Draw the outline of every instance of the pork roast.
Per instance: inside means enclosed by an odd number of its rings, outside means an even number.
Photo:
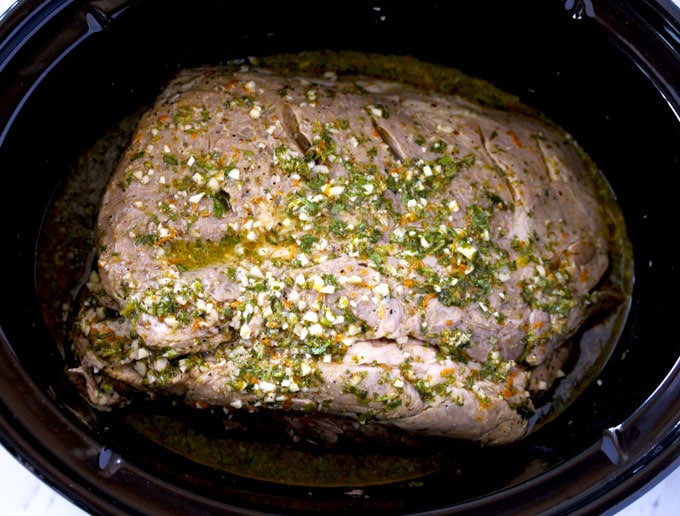
[[[271,409],[318,411],[397,427],[417,433],[499,444],[523,438],[534,408],[529,391],[531,375],[577,332],[604,294],[598,287],[611,261],[611,224],[593,163],[563,129],[535,116],[483,106],[463,98],[367,76],[285,74],[254,66],[216,66],[184,69],[170,82],[141,120],[102,197],[97,220],[96,262],[76,320],[74,339],[79,364],[70,371],[86,382],[88,399],[100,409],[127,403],[132,392],[183,397],[190,404],[237,410]]]

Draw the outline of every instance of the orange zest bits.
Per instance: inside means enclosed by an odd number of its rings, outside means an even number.
[[[516,134],[511,129],[510,131],[509,129],[508,134],[511,138],[516,146],[521,149],[523,146],[520,140]]]
[[[501,393],[504,398],[509,398],[513,396],[516,392],[514,385],[514,377],[518,374],[515,372],[511,372],[508,376],[505,387]]]
[[[423,307],[427,307],[429,304],[430,300],[436,297],[436,294],[432,293],[427,293],[423,298],[422,305]]]

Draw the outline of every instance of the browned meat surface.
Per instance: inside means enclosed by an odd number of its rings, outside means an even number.
[[[97,225],[98,262],[79,314],[75,339],[81,365],[73,371],[86,380],[91,401],[102,408],[127,402],[127,389],[182,395],[191,403],[237,409],[271,408],[316,410],[394,425],[413,432],[502,444],[524,437],[533,407],[528,388],[532,369],[544,363],[579,329],[602,294],[596,288],[608,268],[610,231],[590,160],[562,130],[530,116],[485,108],[462,99],[370,78],[327,75],[319,78],[277,75],[262,69],[214,67],[184,70],[170,83],[140,123],[102,198]]]

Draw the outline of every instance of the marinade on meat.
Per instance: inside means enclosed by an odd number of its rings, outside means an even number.
[[[96,230],[97,261],[82,296],[73,336],[78,365],[69,370],[94,405],[103,409],[128,403],[131,393],[180,396],[190,404],[240,410],[270,409],[315,411],[398,427],[413,433],[500,444],[524,438],[534,409],[530,389],[547,390],[560,374],[564,346],[598,307],[613,295],[605,281],[614,252],[613,219],[593,162],[562,128],[528,113],[485,106],[464,98],[379,78],[328,72],[321,75],[288,74],[260,66],[222,66],[182,69],[143,116],[111,177],[100,202]]]

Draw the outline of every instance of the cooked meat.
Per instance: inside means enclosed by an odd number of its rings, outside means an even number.
[[[97,224],[98,261],[78,316],[75,340],[80,366],[72,370],[86,380],[91,403],[103,408],[127,402],[129,391],[177,395],[198,406],[222,406],[232,410],[263,407],[344,414],[420,433],[499,445],[525,436],[533,407],[529,392],[531,371],[551,358],[581,327],[602,294],[597,288],[609,266],[610,227],[593,164],[563,130],[533,116],[484,107],[456,96],[429,92],[402,84],[360,76],[325,75],[321,77],[277,74],[264,69],[222,67],[184,69],[166,88],[140,122],[102,197]]]

